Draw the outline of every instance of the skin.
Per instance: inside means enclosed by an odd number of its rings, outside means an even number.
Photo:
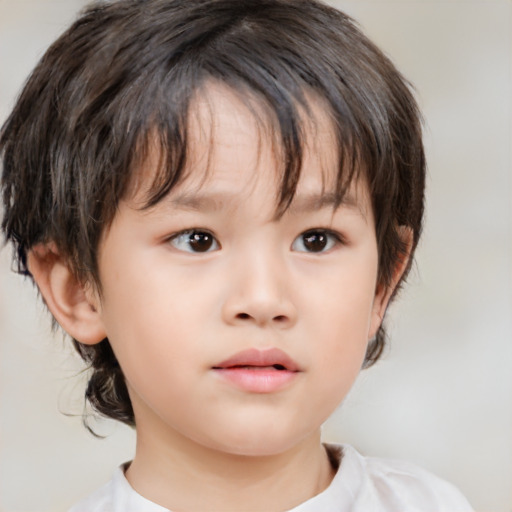
[[[327,488],[334,474],[320,440],[320,427],[348,393],[362,366],[367,345],[379,326],[393,288],[377,289],[378,257],[374,219],[365,182],[356,181],[339,209],[311,201],[311,196],[320,196],[334,181],[336,158],[331,125],[320,104],[312,100],[313,122],[307,122],[305,161],[296,196],[289,210],[277,220],[275,214],[279,164],[264,130],[244,104],[225,87],[212,84],[193,106],[190,128],[190,176],[152,209],[141,210],[158,154],[142,168],[132,195],[120,202],[117,216],[104,235],[99,254],[101,294],[76,282],[53,246],[35,248],[29,261],[31,270],[49,306],[59,322],[71,335],[85,343],[97,343],[107,335],[126,377],[137,425],[136,455],[125,475],[135,490],[152,501],[176,511],[287,511]],[[289,384],[275,392],[254,394],[221,379],[214,367],[240,350],[281,348],[297,363],[299,370]],[[195,253],[184,230],[207,232],[213,241],[208,251]],[[302,235],[312,229],[325,235],[326,246],[313,252]]]

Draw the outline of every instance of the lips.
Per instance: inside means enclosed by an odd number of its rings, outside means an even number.
[[[297,363],[280,349],[275,348],[262,351],[255,349],[244,350],[223,361],[212,367],[213,371],[225,382],[245,392],[254,393],[271,393],[280,391],[288,387],[297,377],[301,371]]]
[[[281,370],[287,370],[293,372],[299,371],[299,366],[283,351],[274,347],[273,349],[262,350],[254,349],[245,350],[236,354],[212,368],[217,369],[222,369],[240,367],[244,367],[257,369],[262,368]]]

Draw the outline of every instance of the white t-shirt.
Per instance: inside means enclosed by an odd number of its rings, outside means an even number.
[[[321,493],[289,511],[290,512],[472,512],[473,510],[467,501],[454,486],[412,464],[400,461],[364,457],[349,445],[326,445],[331,461],[339,467],[334,478],[328,488]],[[83,501],[71,508],[69,512],[171,512],[167,509],[150,501],[139,494],[130,486],[121,467],[117,469],[111,481]]]

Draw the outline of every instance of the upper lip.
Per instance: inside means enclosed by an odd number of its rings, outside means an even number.
[[[239,366],[256,366],[260,367],[269,366],[280,366],[285,368],[286,370],[295,372],[300,371],[298,364],[282,350],[277,348],[263,350],[252,348],[237,353],[225,360],[213,366],[213,369],[222,369]]]

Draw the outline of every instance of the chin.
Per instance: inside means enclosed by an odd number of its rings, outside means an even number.
[[[224,436],[221,441],[211,447],[215,449],[231,455],[251,457],[267,457],[279,455],[291,449],[312,434],[303,432],[292,432],[279,429],[279,431],[269,428],[263,428],[256,431],[253,429],[246,428],[240,429],[235,432],[231,431]]]

